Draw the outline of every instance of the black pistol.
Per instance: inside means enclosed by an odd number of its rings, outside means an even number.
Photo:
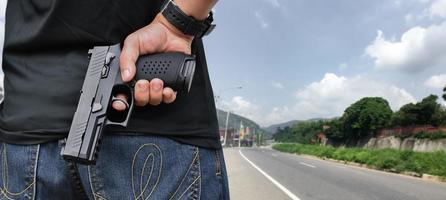
[[[121,50],[121,44],[110,46],[97,46],[89,50],[90,59],[85,79],[83,84],[77,109],[75,113],[65,145],[61,153],[64,159],[78,163],[90,165],[95,163],[100,142],[103,131],[106,126],[117,126],[126,127],[130,118],[134,105],[133,87],[135,82],[140,79],[150,80],[154,78],[159,78],[164,81],[164,86],[169,87],[178,92],[188,92],[190,89],[195,69],[195,57],[181,53],[164,53],[140,56],[136,64],[137,71],[134,80],[130,83],[123,83],[120,72],[119,63],[119,58]],[[115,99],[116,94],[126,94],[128,98],[128,105],[126,111],[119,112],[110,107],[112,103]]]

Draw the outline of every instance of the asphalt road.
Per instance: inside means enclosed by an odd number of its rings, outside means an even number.
[[[260,148],[229,148],[224,150],[228,172],[231,196],[232,200],[257,200],[270,199],[279,200],[283,199],[304,200],[446,200],[446,184],[429,181],[411,177],[372,170],[322,160],[307,158],[291,154],[281,153],[270,149]]]

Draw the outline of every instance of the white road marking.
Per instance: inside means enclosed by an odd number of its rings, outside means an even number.
[[[300,200],[300,198],[299,198],[282,185],[277,181],[274,179],[261,169],[248,159],[241,151],[241,149],[239,149],[239,154],[250,164],[256,169],[269,180],[280,189],[288,196],[293,200]]]
[[[278,157],[278,155],[273,153],[271,155],[275,157]]]
[[[315,168],[317,167],[314,166],[303,162],[299,162],[300,164],[308,167]]]

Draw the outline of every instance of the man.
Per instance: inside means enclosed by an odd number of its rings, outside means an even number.
[[[8,2],[6,13],[5,42],[3,60],[5,98],[0,108],[0,163],[0,199],[196,199],[228,199],[227,177],[218,134],[215,107],[201,40],[204,30],[191,31],[172,21],[172,16],[160,12],[165,7],[190,17],[181,19],[201,24],[207,18],[217,0],[176,0],[170,3],[159,0],[79,0],[75,1],[57,0],[50,1],[38,0],[16,0]],[[161,79],[139,80],[135,87],[135,109],[126,130],[106,129],[96,165],[88,167],[65,162],[59,154],[70,126],[88,64],[87,50],[94,46],[116,44],[125,40],[120,58],[120,65],[123,81],[131,81],[136,73],[135,63],[139,55],[175,51],[196,55],[197,65],[190,93],[179,98],[171,88],[164,88]],[[120,101],[114,101],[113,108],[119,111],[125,109],[125,104]],[[125,101],[128,97],[121,95],[117,96]]]

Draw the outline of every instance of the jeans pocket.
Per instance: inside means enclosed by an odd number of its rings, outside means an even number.
[[[96,165],[87,168],[92,195],[96,200],[113,199],[133,199],[137,200],[168,199],[199,199],[200,195],[201,177],[199,148],[189,145],[181,144],[167,138],[150,136],[137,136],[107,135],[103,140],[101,151],[99,153]]]
[[[12,199],[16,200],[27,199],[34,199],[35,192],[37,161],[38,161],[39,145],[13,145],[4,143],[0,143],[0,199]]]
[[[194,150],[192,160],[189,166],[181,181],[178,185],[174,193],[171,195],[170,199],[176,199],[195,200],[200,199],[201,187],[201,178],[200,159],[199,148],[194,146]]]

